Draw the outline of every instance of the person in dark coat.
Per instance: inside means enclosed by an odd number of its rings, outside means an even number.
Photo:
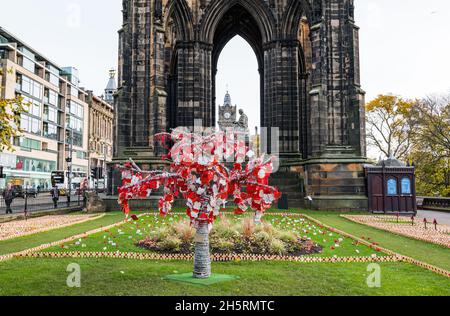
[[[11,184],[8,184],[4,191],[3,191],[2,195],[6,205],[6,214],[11,214],[13,213],[11,207],[11,205],[14,199],[14,195]]]
[[[59,199],[60,195],[59,194],[59,189],[55,186],[54,186],[51,192],[52,198],[54,205],[54,209],[58,208],[57,207],[57,206]]]

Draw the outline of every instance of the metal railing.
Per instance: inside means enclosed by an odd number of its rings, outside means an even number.
[[[42,192],[37,194],[37,196],[31,193],[26,193],[21,196],[16,196],[10,205],[10,208],[13,214],[29,214],[34,212],[51,211],[53,210],[58,211],[63,209],[72,208],[76,208],[83,209],[85,206],[85,201],[82,195],[72,195],[69,203],[66,196],[61,196],[58,201],[54,202],[50,193],[48,192]],[[7,205],[2,195],[0,193],[0,215],[6,215],[7,209]]]
[[[422,198],[417,198],[421,200],[421,202],[420,206],[425,209],[437,209],[450,210],[450,198],[436,197],[420,197]]]

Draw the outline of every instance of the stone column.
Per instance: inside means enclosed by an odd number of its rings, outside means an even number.
[[[300,130],[299,113],[300,109],[299,88],[299,42],[296,40],[279,40],[265,45],[264,50],[264,94],[263,119],[262,126],[268,128],[268,140],[272,137],[270,129],[274,127],[279,128],[279,149],[281,158],[300,158]]]
[[[212,103],[212,79],[211,58],[212,46],[207,44],[196,42],[185,42],[178,44],[178,84],[177,95],[178,99],[177,110],[177,126],[193,127],[196,120],[201,120],[204,127],[214,127],[213,114],[214,109]]]

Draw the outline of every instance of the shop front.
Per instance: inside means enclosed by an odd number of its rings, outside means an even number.
[[[11,154],[6,154],[2,153],[0,156],[0,163],[4,168],[5,179],[1,179],[0,184],[0,189],[5,188],[8,183],[15,185],[19,185],[30,188],[35,188],[42,191],[51,189],[51,172],[56,169],[56,162],[18,156]]]

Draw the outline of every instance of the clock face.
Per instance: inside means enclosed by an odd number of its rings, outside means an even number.
[[[224,114],[224,116],[226,119],[230,119],[231,117],[231,113],[227,112]]]

